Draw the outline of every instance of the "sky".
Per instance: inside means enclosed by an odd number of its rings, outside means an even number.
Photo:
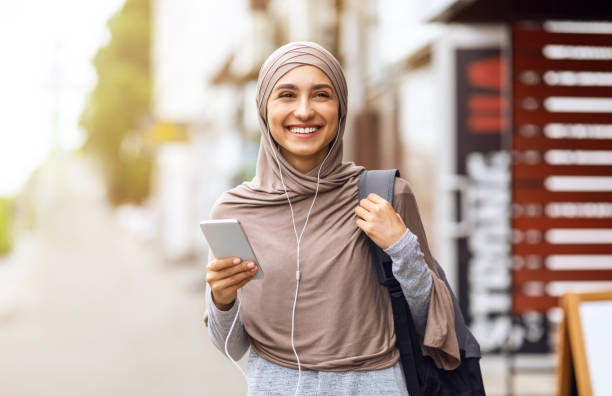
[[[105,23],[120,7],[125,0],[19,0],[0,4],[0,47],[2,54],[0,69],[0,105],[2,127],[0,127],[0,197],[14,197],[34,170],[42,164],[49,155],[55,141],[59,149],[75,149],[83,143],[84,135],[78,126],[78,120],[88,94],[95,86],[96,76],[91,60],[98,49],[111,38]]]

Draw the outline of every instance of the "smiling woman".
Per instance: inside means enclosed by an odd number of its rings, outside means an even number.
[[[392,204],[374,193],[359,201],[358,186],[363,167],[342,160],[348,91],[341,67],[333,55],[316,43],[298,42],[285,45],[270,55],[260,70],[256,99],[262,136],[255,178],[223,193],[212,210],[210,219],[237,219],[242,225],[265,276],[251,283],[257,271],[252,262],[235,257],[210,257],[206,278],[210,337],[215,345],[233,360],[240,358],[251,346],[247,370],[248,395],[292,394],[375,395],[407,395],[407,386],[399,358],[390,299],[385,287],[379,283],[374,270],[366,235],[393,259],[393,273],[400,284],[418,331],[423,335],[423,349],[443,368],[454,368],[458,364],[459,352],[454,328],[452,301],[443,281],[430,270],[435,264],[427,243],[414,196],[405,180],[396,177]],[[468,354],[479,354],[475,340]]]

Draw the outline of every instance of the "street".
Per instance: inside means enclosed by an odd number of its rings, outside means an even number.
[[[154,242],[141,240],[118,225],[104,198],[102,187],[95,174],[80,160],[63,158],[42,169],[36,179],[36,227],[18,238],[14,251],[0,260],[0,393],[7,396],[72,395],[222,395],[245,394],[246,386],[240,373],[210,342],[202,320],[204,309],[204,262],[174,264],[164,260]]]

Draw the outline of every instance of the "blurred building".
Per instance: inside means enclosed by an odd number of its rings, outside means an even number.
[[[189,0],[179,2],[160,0],[153,2],[153,37],[154,113],[158,124],[183,131],[187,139],[159,143],[157,147],[157,168],[154,199],[159,206],[158,230],[162,249],[170,260],[180,260],[193,257],[195,253],[203,250],[203,243],[196,219],[205,219],[212,204],[221,192],[229,187],[234,174],[241,164],[241,131],[237,113],[241,100],[240,93],[233,89],[220,89],[212,84],[212,80],[240,39],[244,25],[249,22],[248,9],[244,1],[230,1],[223,7],[218,7],[215,3]],[[235,22],[228,26],[227,21]]]
[[[612,86],[610,62],[612,52],[612,15],[609,1],[536,1],[436,1],[427,19],[447,24],[448,36],[436,41],[450,43],[445,78],[455,79],[448,86],[453,103],[448,114],[450,145],[451,166],[441,170],[438,175],[455,174],[441,185],[458,187],[457,201],[450,199],[456,212],[442,218],[457,218],[460,222],[453,240],[448,246],[455,249],[458,287],[462,307],[485,352],[509,352],[509,373],[536,371],[554,373],[555,361],[547,354],[556,350],[556,330],[561,318],[559,298],[563,293],[612,289],[612,211],[612,159],[611,142]],[[547,357],[535,366],[516,364],[516,353]],[[514,395],[513,380],[510,376],[507,392]],[[488,40],[495,36],[497,30],[498,42]],[[536,392],[552,392],[544,387]],[[467,33],[473,40],[463,41]]]
[[[528,352],[548,352],[553,344],[549,336],[559,318],[558,297],[566,291],[582,291],[612,287],[612,267],[609,232],[612,222],[609,210],[612,187],[612,163],[609,150],[612,107],[612,88],[610,68],[612,38],[611,9],[608,1],[546,1],[531,3],[516,1],[493,2],[481,0],[470,2],[451,2],[432,15],[432,20],[453,24],[460,23],[471,28],[485,23],[496,25],[505,32],[507,45],[502,53],[502,86],[500,107],[503,112],[501,149],[510,155],[511,249],[512,264],[509,268],[512,281],[508,291],[511,298],[510,312],[514,322],[506,348]],[[468,98],[467,129],[478,134],[479,125],[469,123],[474,111],[482,111],[484,103],[477,103],[475,95],[483,92],[472,92]],[[473,253],[468,245],[466,272],[471,273]],[[477,288],[470,278],[468,288]],[[461,119],[457,119],[458,132],[462,127]],[[457,52],[457,66],[463,54]]]

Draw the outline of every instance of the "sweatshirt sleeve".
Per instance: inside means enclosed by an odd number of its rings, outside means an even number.
[[[432,285],[432,275],[425,261],[423,253],[420,248],[417,236],[407,229],[403,236],[393,245],[384,250],[392,259],[392,271],[395,277],[398,281],[409,306],[415,325],[417,332],[423,337],[426,324]]]
[[[247,351],[250,345],[249,339],[239,314],[239,304],[237,300],[228,311],[219,310],[215,305],[212,299],[212,291],[208,285],[206,285],[206,297],[208,309],[207,317],[205,317],[205,323],[207,323],[209,336],[213,344],[218,349],[225,355],[225,343],[235,318],[236,322],[232,330],[228,343],[228,352],[235,361],[239,360]]]

